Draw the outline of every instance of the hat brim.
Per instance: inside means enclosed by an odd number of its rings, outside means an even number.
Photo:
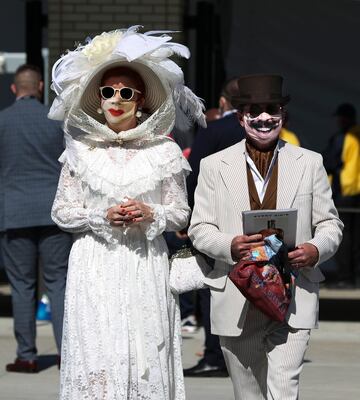
[[[234,96],[231,101],[234,107],[243,106],[243,105],[252,104],[279,104],[283,105],[287,104],[290,100],[290,96],[288,94],[287,96],[270,98],[268,97],[253,97],[249,98],[239,97]]]
[[[80,108],[87,114],[96,120],[101,123],[106,123],[105,118],[103,114],[99,114],[97,110],[100,106],[101,102],[99,92],[102,77],[106,71],[113,68],[123,66],[133,69],[142,77],[145,85],[145,101],[143,108],[150,114],[152,114],[163,104],[167,97],[168,93],[167,85],[163,82],[160,79],[150,67],[141,62],[136,61],[132,62],[115,60],[110,60],[102,65],[93,72],[84,85],[85,88],[80,98],[79,103]]]

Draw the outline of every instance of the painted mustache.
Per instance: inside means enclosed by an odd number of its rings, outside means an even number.
[[[276,119],[270,118],[272,119],[264,120],[253,120],[248,122],[250,127],[258,131],[263,132],[268,132],[275,129],[280,125],[281,119]]]

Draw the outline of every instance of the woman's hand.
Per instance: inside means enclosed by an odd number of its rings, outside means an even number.
[[[126,201],[118,205],[112,207],[108,209],[107,214],[107,218],[112,226],[128,226],[144,222],[154,222],[152,208],[144,203],[133,199],[127,199]]]

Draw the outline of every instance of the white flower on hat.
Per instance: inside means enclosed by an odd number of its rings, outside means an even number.
[[[112,54],[113,50],[121,39],[123,34],[120,30],[116,30],[111,32],[104,32],[101,34],[94,37],[91,42],[84,46],[82,53],[87,57],[90,64],[94,65],[98,64]]]

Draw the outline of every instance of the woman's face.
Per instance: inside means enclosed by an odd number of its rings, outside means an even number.
[[[144,85],[131,71],[129,72],[125,69],[118,68],[106,72],[101,82],[101,87],[110,87],[115,89],[113,97],[109,97],[109,91],[112,95],[111,90],[103,91],[106,96],[100,95],[101,103],[101,108],[104,114],[108,126],[116,132],[131,129],[137,125],[136,116],[137,109],[143,105],[144,101]],[[124,95],[118,90],[124,88],[136,89],[133,92],[133,97],[129,98],[129,92],[131,95],[131,91],[127,90]]]

